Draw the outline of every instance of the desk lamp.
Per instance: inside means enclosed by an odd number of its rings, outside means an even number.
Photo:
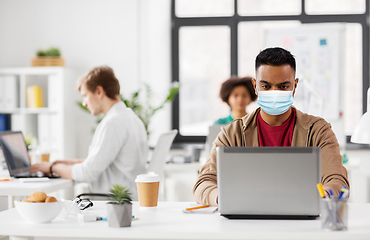
[[[366,144],[370,144],[370,87],[367,92],[367,111],[361,118],[357,125],[353,133],[351,138],[351,142],[356,143]]]

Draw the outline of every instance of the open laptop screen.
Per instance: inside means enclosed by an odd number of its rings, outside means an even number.
[[[321,182],[321,168],[320,170],[321,157],[320,148],[314,147],[217,147],[218,202],[220,214],[227,217],[242,218],[269,218],[312,219],[319,215],[320,210],[319,205],[319,197],[316,185]]]
[[[23,136],[22,132],[5,132],[0,134],[0,142],[2,150],[8,166],[9,172],[11,176],[15,175],[19,173],[28,172],[31,165],[26,146]]]

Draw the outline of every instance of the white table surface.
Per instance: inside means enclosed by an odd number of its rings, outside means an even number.
[[[47,182],[33,182],[23,183],[18,180],[20,179],[15,179],[11,181],[0,181],[0,196],[8,196],[8,208],[13,207],[14,196],[27,196],[32,194],[37,191],[42,191],[48,193],[57,191],[62,190],[67,190],[73,186],[73,181],[66,179],[61,178],[57,179],[51,179]]]
[[[30,195],[36,191],[42,191],[46,193],[57,191],[61,189],[65,189],[73,186],[73,181],[67,179],[59,178],[57,179],[50,179],[50,181],[44,182],[32,182],[22,183],[19,179],[15,179],[11,181],[0,181],[0,195],[3,196],[11,195],[14,196],[26,196]]]
[[[29,223],[22,219],[17,212],[16,209],[12,209],[0,212],[0,235],[7,235],[16,237],[16,239],[27,239],[27,236],[40,237],[45,237],[99,239],[326,239],[370,239],[370,204],[349,204],[349,211],[348,230],[334,232],[320,230],[321,225],[320,220],[229,220],[219,215],[218,212],[211,214],[188,214],[182,213],[183,209],[190,206],[190,203],[184,202],[160,202],[157,208],[153,209],[143,209],[138,207],[138,203],[134,202],[133,214],[139,219],[132,222],[132,226],[128,228],[109,228],[108,223],[103,221],[80,223],[74,218],[68,217],[67,219],[59,217],[55,219],[50,223],[44,224],[35,224]],[[100,212],[103,216],[105,212],[105,204],[100,203],[95,205],[89,212]]]

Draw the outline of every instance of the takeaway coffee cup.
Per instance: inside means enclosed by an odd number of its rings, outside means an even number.
[[[146,174],[141,174],[136,177],[135,181],[137,184],[139,203],[140,207],[155,207],[157,206],[158,198],[159,184],[160,180],[159,175],[154,173],[155,172],[150,172]]]
[[[48,153],[41,153],[40,158],[41,162],[49,162],[50,156],[50,154]]]

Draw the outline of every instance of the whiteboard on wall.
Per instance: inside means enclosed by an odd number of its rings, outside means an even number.
[[[278,46],[288,50],[295,56],[296,62],[296,75],[299,79],[299,81],[294,98],[294,105],[300,110],[309,114],[322,117],[332,124],[332,127],[337,136],[338,140],[341,145],[345,145],[344,127],[342,113],[343,109],[342,92],[344,77],[344,34],[345,28],[344,24],[338,23],[324,23],[322,24],[304,24],[298,27],[288,28],[273,28],[265,30],[265,39],[264,43],[265,47],[274,47]]]

